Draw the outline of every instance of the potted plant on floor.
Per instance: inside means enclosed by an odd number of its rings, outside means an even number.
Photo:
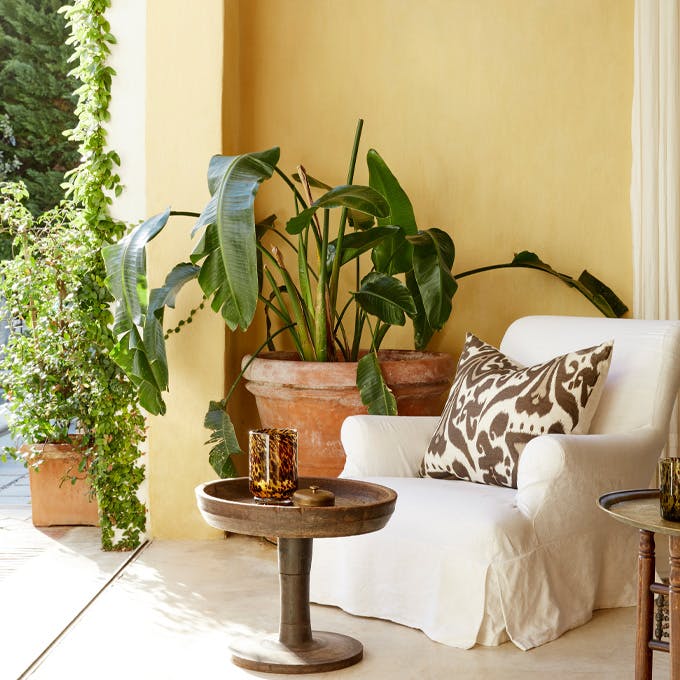
[[[208,168],[208,184],[212,198],[197,218],[192,234],[199,237],[188,260],[172,269],[161,289],[147,290],[145,245],[159,234],[173,213],[169,209],[148,219],[120,242],[104,250],[109,286],[117,303],[114,330],[118,338],[115,358],[138,387],[141,404],[154,414],[165,412],[162,394],[169,382],[165,350],[164,307],[173,305],[182,286],[196,277],[214,312],[220,313],[231,330],[249,328],[259,303],[267,318],[267,335],[255,354],[274,349],[274,339],[283,332],[290,337],[306,380],[332,366],[347,376],[368,413],[396,414],[398,400],[381,370],[380,347],[390,327],[412,320],[416,352],[422,350],[450,316],[458,279],[478,270],[453,276],[454,244],[445,230],[418,228],[410,200],[380,155],[373,149],[367,153],[369,186],[352,184],[361,132],[361,120],[354,139],[346,184],[333,187],[308,175],[302,166],[289,178],[278,165],[279,148],[232,157],[214,156]],[[526,250],[508,263],[486,267],[531,267],[553,274],[582,293],[606,315],[619,316],[627,309],[606,286],[585,271],[578,280],[557,272]],[[232,455],[241,451],[225,408],[233,394],[234,384],[224,400],[212,403],[205,422],[213,432],[211,462],[220,476],[234,475]],[[276,175],[291,191],[295,211],[281,230],[274,215],[256,223],[253,204],[260,184]],[[308,460],[311,454],[328,454],[329,443],[313,434],[308,420],[300,444],[300,469],[304,472],[337,474],[343,465],[339,442],[331,463]],[[272,360],[247,357],[242,368],[255,393],[267,374],[278,372],[261,364]],[[296,425],[278,406],[268,414],[260,410],[266,425]],[[346,414],[335,398],[330,409],[305,407],[316,422],[332,410],[342,419]],[[349,265],[356,271],[350,294],[341,295],[341,269]],[[282,397],[289,404],[314,389],[307,382],[296,398]],[[261,389],[259,397],[271,393],[273,380]],[[445,366],[451,378],[455,366],[449,357]],[[286,384],[290,384],[292,366],[285,366]],[[445,380],[439,391],[444,397],[447,387]],[[338,216],[332,229],[331,213]],[[339,423],[333,425],[336,441]]]
[[[67,202],[35,219],[24,204],[29,195],[22,184],[3,184],[0,189],[2,200],[0,211],[1,222],[13,238],[14,258],[2,262],[0,288],[10,325],[10,333],[0,361],[1,384],[8,398],[8,422],[12,434],[23,442],[19,449],[4,450],[25,461],[30,473],[33,522],[37,527],[58,524],[98,524],[98,509],[86,474],[90,463],[90,433],[76,429],[75,419],[82,409],[83,392],[88,384],[86,349],[80,339],[72,297],[79,286],[77,260],[81,252],[76,243],[68,243],[75,211]]]

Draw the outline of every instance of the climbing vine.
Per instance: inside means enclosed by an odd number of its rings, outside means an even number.
[[[78,121],[75,128],[65,133],[78,144],[81,163],[66,175],[66,197],[77,207],[72,226],[81,253],[79,289],[74,298],[74,314],[77,319],[77,332],[82,333],[92,352],[88,375],[89,384],[83,394],[84,406],[79,412],[80,429],[91,434],[90,478],[99,504],[103,549],[122,550],[136,547],[145,529],[146,508],[137,495],[145,474],[140,462],[140,445],[144,438],[144,418],[138,406],[134,388],[110,357],[114,341],[111,328],[110,298],[104,284],[106,275],[101,253],[103,246],[122,237],[126,229],[125,225],[112,219],[110,213],[111,198],[121,193],[122,186],[116,170],[120,162],[119,156],[106,145],[113,70],[107,63],[111,46],[115,41],[105,14],[112,0],[77,0],[59,10],[64,13],[70,32],[67,42],[73,49],[71,73],[78,81],[76,113]]]

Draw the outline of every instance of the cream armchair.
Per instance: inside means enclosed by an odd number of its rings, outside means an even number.
[[[540,645],[589,620],[594,609],[635,604],[637,539],[635,530],[610,520],[595,504],[599,495],[612,490],[648,487],[665,443],[671,411],[680,384],[680,323],[579,317],[528,317],[517,320],[507,330],[499,349],[521,364],[530,365],[614,338],[614,351],[605,389],[588,435],[542,435],[528,442],[519,460],[517,489],[418,477],[418,468],[439,418],[356,416],[346,419],[341,434],[347,458],[343,476],[366,479],[394,488],[399,495],[394,515],[384,530],[359,537],[317,540],[311,579],[311,601],[337,606],[353,614],[387,619],[423,630],[431,639],[457,647],[499,644],[509,639],[524,650]]]

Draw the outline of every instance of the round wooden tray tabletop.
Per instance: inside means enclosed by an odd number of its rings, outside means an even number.
[[[222,530],[258,536],[276,536],[282,538],[309,538],[346,536],[372,532],[383,528],[393,512],[397,496],[396,492],[384,486],[355,480],[334,478],[302,477],[298,479],[298,489],[307,488],[312,485],[335,493],[335,505],[323,507],[284,505],[269,505],[257,503],[249,493],[247,477],[208,482],[200,485],[195,490],[199,510],[208,524]]]
[[[598,503],[603,510],[620,521],[640,529],[670,535],[680,536],[680,522],[667,521],[660,516],[659,489],[637,489],[639,490],[618,491],[605,494],[599,498]]]

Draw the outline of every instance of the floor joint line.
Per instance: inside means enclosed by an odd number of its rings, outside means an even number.
[[[94,603],[106,589],[112,585],[120,578],[127,567],[135,561],[151,544],[153,540],[147,540],[137,547],[123,563],[105,583],[96,592],[77,614],[67,623],[61,631],[30,664],[18,677],[17,680],[23,680],[33,674],[49,654],[54,647],[65,637],[73,626],[83,617],[85,613]]]

